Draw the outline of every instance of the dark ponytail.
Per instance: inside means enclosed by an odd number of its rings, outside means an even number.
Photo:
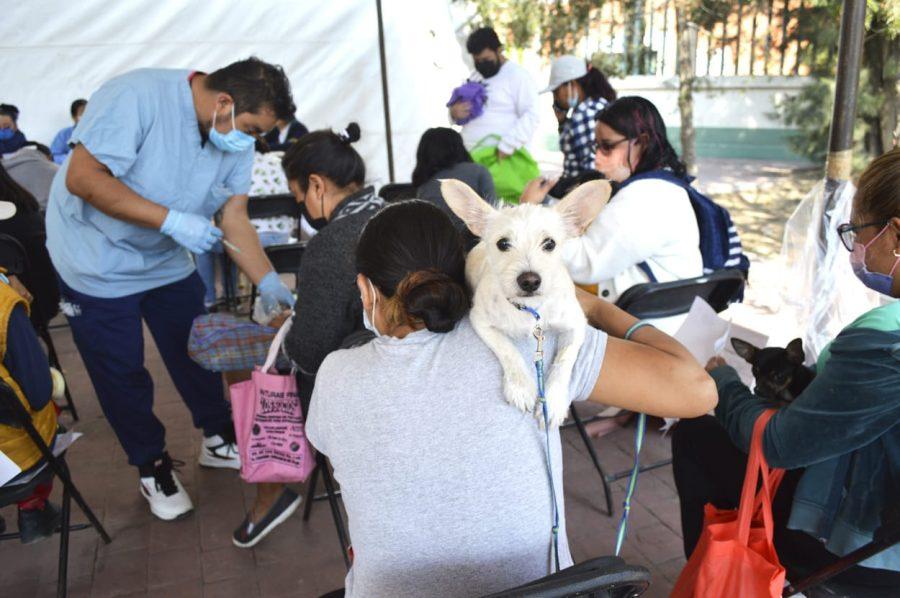
[[[387,300],[388,318],[392,323],[426,327],[429,331],[443,333],[451,331],[470,309],[471,299],[465,280],[465,257],[462,238],[445,213],[430,203],[418,200],[408,200],[389,205],[373,217],[364,228],[357,246],[356,261],[358,272],[369,278]]]
[[[628,139],[636,139],[643,137],[644,150],[640,161],[633,169],[633,175],[649,171],[668,168],[677,176],[684,179],[687,169],[668,140],[664,121],[654,104],[640,96],[627,96],[618,99],[606,107],[597,117],[597,121],[605,124]]]
[[[365,164],[351,144],[359,140],[361,135],[359,125],[351,122],[344,130],[337,132],[329,130],[319,130],[304,135],[288,149],[282,159],[282,167],[288,179],[298,183],[302,191],[306,192],[310,175],[315,174],[327,178],[341,189],[351,184],[363,185],[365,180]]]
[[[616,100],[617,94],[604,74],[599,70],[589,65],[587,74],[576,80],[584,91],[587,96],[593,99],[603,99],[610,103]]]

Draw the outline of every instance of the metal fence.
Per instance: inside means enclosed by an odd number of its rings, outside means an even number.
[[[809,61],[813,48],[800,29],[803,16],[807,9],[806,0],[739,0],[729,3],[703,3],[695,19],[701,25],[695,26],[695,75],[700,76],[736,76],[807,75],[810,71]],[[587,54],[604,53],[604,62],[620,75],[637,74],[675,76],[677,65],[677,46],[675,0],[605,1],[588,29],[583,42]]]

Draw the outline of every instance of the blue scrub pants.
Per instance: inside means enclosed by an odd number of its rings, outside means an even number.
[[[131,465],[138,466],[150,463],[162,456],[165,449],[165,428],[153,412],[153,380],[144,365],[143,321],[147,325],[174,384],[191,413],[195,427],[202,428],[207,436],[223,433],[232,426],[230,408],[224,397],[223,383],[219,374],[204,370],[187,355],[188,338],[194,317],[206,313],[203,304],[204,284],[195,272],[183,280],[136,294],[111,299],[94,297],[77,292],[60,280],[61,296],[74,339],[85,365],[104,413],[123,447]]]

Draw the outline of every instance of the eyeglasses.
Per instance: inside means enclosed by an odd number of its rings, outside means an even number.
[[[836,228],[842,243],[848,251],[852,252],[857,238],[857,231],[866,228],[875,226],[882,227],[886,225],[888,221],[880,221],[857,225],[852,225],[848,223],[841,224]]]
[[[597,142],[592,145],[591,149],[593,153],[597,153],[598,151],[604,155],[610,155],[614,148],[620,144],[630,139],[626,137],[613,142],[603,141]]]

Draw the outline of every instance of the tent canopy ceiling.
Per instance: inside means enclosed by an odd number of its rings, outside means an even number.
[[[34,0],[5,7],[0,50],[0,102],[15,104],[20,110],[19,126],[29,139],[49,144],[57,130],[70,124],[69,105],[76,97],[88,97],[105,79],[140,67],[185,68],[210,71],[250,55],[283,66],[292,83],[298,118],[312,130],[320,128],[343,129],[351,120],[359,123],[364,134],[356,146],[367,163],[369,181],[382,185],[388,178],[375,0],[331,0],[324,11],[321,4],[281,0],[197,2],[184,3],[179,0],[137,0],[111,4],[105,0]],[[447,0],[393,0],[383,3],[386,53],[397,180],[409,180],[419,136],[427,127],[447,125],[445,102],[453,88],[468,74],[453,29]],[[19,23],[40,23],[40,27],[15,26]]]

